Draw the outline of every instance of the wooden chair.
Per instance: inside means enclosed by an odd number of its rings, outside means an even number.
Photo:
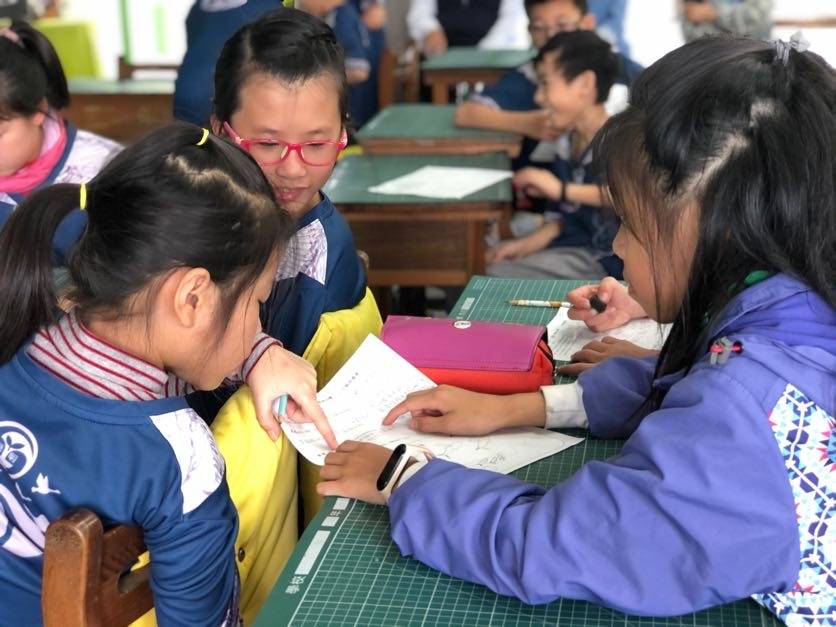
[[[150,573],[148,565],[134,571],[128,570],[146,550],[140,529],[121,525],[105,531],[99,518],[89,510],[81,508],[73,510],[50,524],[46,533],[42,589],[42,613],[45,627],[96,627],[128,625],[153,607],[153,598],[148,579]]]

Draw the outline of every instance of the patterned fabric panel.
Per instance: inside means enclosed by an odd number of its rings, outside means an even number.
[[[289,242],[277,272],[276,281],[295,277],[299,274],[304,274],[321,284],[325,285],[328,245],[326,235],[321,222],[317,219],[296,232]]]
[[[794,497],[800,539],[801,561],[798,579],[794,590],[786,593],[772,593],[752,596],[755,600],[769,609],[790,626],[815,626],[836,625],[836,510],[836,420],[792,385],[788,384],[770,416],[769,420],[783,456]]]

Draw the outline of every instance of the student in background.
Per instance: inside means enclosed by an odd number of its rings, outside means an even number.
[[[69,105],[70,98],[66,79],[58,56],[46,37],[26,23],[14,22],[9,28],[0,28],[0,225],[7,219],[18,204],[33,191],[55,183],[80,183],[91,179],[121,148],[117,143],[77,128],[62,117],[60,111]],[[83,220],[69,226],[59,234],[56,247],[61,254],[83,226]]]
[[[728,33],[757,38],[764,40],[769,39],[772,27],[772,15],[774,0],[687,0],[681,4],[681,18],[683,35],[686,41],[691,41],[705,36]]]
[[[242,26],[281,6],[281,0],[196,0],[189,12],[186,22],[186,51],[175,82],[174,105],[174,118],[207,127],[212,105],[212,77],[214,67],[224,43]]]
[[[361,19],[359,11],[354,3],[344,0],[298,0],[296,7],[326,22],[333,31],[344,52],[346,77],[349,85],[362,84],[370,78],[372,66],[371,61],[371,42],[368,31]]]
[[[456,109],[455,123],[460,126],[514,132],[524,135],[525,139],[520,156],[514,162],[514,170],[530,164],[532,154],[540,140],[552,140],[564,129],[554,128],[549,112],[539,107],[535,100],[537,86],[535,69],[531,61],[509,72],[498,82],[473,95]],[[534,47],[539,51],[554,34],[579,30],[593,30],[596,25],[595,15],[588,11],[586,0],[526,0],[525,4],[528,20],[528,29]],[[629,86],[643,68],[621,54],[621,68],[616,84]],[[623,95],[607,104],[611,114],[622,108],[626,97]],[[551,153],[544,158],[550,161]]]
[[[435,56],[444,52],[451,46],[477,46],[481,48],[508,49],[525,48],[531,43],[525,30],[526,19],[522,0],[412,0],[407,17],[407,26],[411,36],[425,56]]]
[[[281,7],[284,3],[278,0],[199,0],[192,7],[186,20],[187,49],[175,83],[174,110],[175,118],[201,125],[207,125],[212,109],[213,87],[212,78],[215,65],[225,42],[240,28]],[[369,79],[372,64],[369,37],[354,7],[344,6],[347,0],[298,0],[299,7],[327,21],[337,31],[339,40],[346,50],[346,70],[350,84],[361,84]],[[358,116],[370,107],[360,93],[356,98],[358,102]]]
[[[604,39],[609,42],[624,56],[629,57],[629,47],[624,36],[624,25],[626,16],[627,0],[588,0],[589,10],[596,17],[596,32]]]
[[[513,182],[518,194],[548,200],[543,224],[529,234],[499,243],[487,252],[487,273],[492,276],[522,278],[601,278],[608,275],[621,277],[621,263],[612,251],[612,240],[618,228],[618,220],[610,208],[606,206],[592,167],[591,140],[609,118],[603,104],[619,71],[619,58],[608,43],[591,31],[576,31],[557,34],[542,47],[535,63],[538,76],[537,102],[548,109],[555,127],[569,129],[556,141],[557,156],[550,170],[530,167],[517,171]]]
[[[40,624],[44,534],[48,524],[78,505],[94,510],[106,526],[124,524],[141,528],[149,551],[154,608],[158,624],[236,625],[240,613],[249,623],[264,595],[252,597],[253,588],[270,591],[297,538],[295,524],[285,528],[277,510],[296,521],[295,455],[283,436],[272,442],[255,420],[233,422],[221,417],[211,428],[224,434],[216,439],[180,395],[189,388],[214,389],[231,371],[264,370],[274,394],[286,392],[284,372],[266,351],[254,367],[251,348],[261,343],[258,304],[268,299],[279,260],[293,226],[288,216],[276,206],[271,187],[255,163],[235,147],[194,126],[180,123],[159,129],[121,153],[84,187],[60,183],[30,195],[0,231],[0,507],[5,515],[0,544],[0,606],[14,609],[15,624]],[[51,241],[60,223],[82,207],[88,224],[67,260],[73,288],[69,313],[57,310],[50,255]],[[306,420],[299,406],[290,401],[288,420]],[[252,512],[255,502],[265,510]]]
[[[384,29],[386,21],[386,10],[382,0],[352,0],[352,4],[360,16],[362,25],[361,36],[365,30],[365,37],[367,41],[366,52],[370,66],[368,79],[356,85],[351,85],[349,91],[349,104],[352,126],[359,129],[378,112],[378,94],[380,69],[382,58],[385,48],[385,36]],[[334,32],[345,49],[347,48],[338,31]]]
[[[346,146],[347,90],[342,49],[327,24],[301,10],[279,9],[240,29],[225,45],[216,67],[214,112],[211,124],[215,133],[228,138],[254,157],[271,183],[277,201],[295,219],[296,231],[277,273],[275,287],[264,307],[262,321],[267,332],[300,356],[312,338],[322,313],[353,308],[363,298],[366,288],[365,272],[355,249],[348,224],[322,190],[333,169],[340,151]]]
[[[542,392],[497,397],[444,387],[414,394],[391,410],[384,425],[409,411],[413,428],[434,433],[477,435],[513,425],[587,426],[596,437],[628,439],[616,457],[588,463],[549,491],[509,477],[444,461],[409,459],[388,500],[393,538],[401,551],[439,570],[534,604],[565,598],[586,600],[632,614],[655,616],[680,615],[751,596],[789,625],[830,624],[836,607],[836,548],[833,428],[836,409],[836,256],[834,168],[836,74],[820,57],[792,49],[788,44],[721,38],[698,40],[666,55],[636,80],[629,109],[613,118],[601,132],[596,151],[622,224],[614,247],[623,260],[633,296],[653,319],[674,325],[658,360],[612,359],[588,371],[574,384],[543,387]],[[367,443],[346,442],[326,458],[319,492],[386,503],[375,483],[393,451]]]

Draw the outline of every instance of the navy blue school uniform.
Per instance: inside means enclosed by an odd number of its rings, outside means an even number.
[[[224,462],[205,423],[187,407],[183,397],[171,397],[168,374],[93,337],[70,315],[38,334],[0,369],[0,608],[0,625],[40,625],[42,621],[40,598],[45,534],[48,524],[80,504],[98,513],[106,527],[121,523],[142,528],[145,542],[153,555],[150,578],[159,625],[202,625],[237,624],[239,585],[234,549],[239,520],[227,487]]]
[[[480,93],[471,96],[471,100],[505,111],[519,112],[532,111],[539,108],[535,101],[535,95],[537,87],[537,79],[533,62],[528,62],[508,72],[495,84],[484,88]],[[621,70],[616,82],[629,87],[635,79],[644,69],[641,65],[620,54]],[[539,142],[530,138],[525,138],[520,154],[514,161],[513,169],[519,169],[531,163],[530,157]]]
[[[370,6],[378,3],[368,0],[353,0],[352,4],[356,9],[359,17],[360,25],[366,33],[366,38],[364,39],[366,55],[370,65],[369,79],[361,84],[349,86],[349,105],[353,126],[359,128],[371,119],[379,110],[378,99],[379,77],[381,59],[385,46],[385,34],[383,29],[372,30],[368,28],[362,20],[363,11]],[[339,41],[341,36],[337,35]]]
[[[365,82],[349,85],[349,112],[352,126],[359,128],[375,114],[377,109],[377,72],[379,64],[375,56],[375,51],[372,37],[362,20],[356,4],[346,3],[336,9],[326,17],[326,22],[333,30],[338,41],[344,49],[346,70],[356,69],[368,71],[369,77]]]
[[[281,7],[280,0],[247,0],[243,3],[239,0],[199,0],[192,6],[186,21],[187,49],[175,82],[174,113],[175,118],[203,126],[207,125],[211,112],[214,86],[213,77],[216,63],[224,44],[241,27],[257,20],[263,15]]]
[[[438,3],[437,18],[444,31],[450,46],[476,46],[486,35],[498,20],[500,10],[501,0],[482,0],[472,3],[468,0],[443,0]]]
[[[612,251],[612,243],[618,230],[620,222],[612,209],[559,201],[547,203],[543,218],[547,221],[561,221],[562,227],[561,234],[549,244],[549,248],[570,247],[582,247],[592,252],[609,275],[622,279],[623,263]],[[591,145],[576,161],[571,158],[571,133],[567,133],[558,138],[556,145],[557,155],[551,167],[553,173],[560,179],[571,184],[595,184],[599,182],[594,173]]]
[[[262,309],[262,323],[266,332],[283,343],[284,347],[301,356],[316,332],[322,313],[354,308],[364,296],[366,287],[365,271],[355,249],[350,229],[344,218],[325,194],[321,192],[322,200],[298,220],[297,231],[288,245],[277,273],[277,279],[270,297]]]

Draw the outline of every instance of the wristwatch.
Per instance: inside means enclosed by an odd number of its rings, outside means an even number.
[[[425,462],[433,458],[432,452],[422,447],[411,446],[401,443],[393,451],[390,457],[377,479],[376,486],[378,490],[382,493],[387,503],[393,490],[397,485],[406,468],[410,461]]]

